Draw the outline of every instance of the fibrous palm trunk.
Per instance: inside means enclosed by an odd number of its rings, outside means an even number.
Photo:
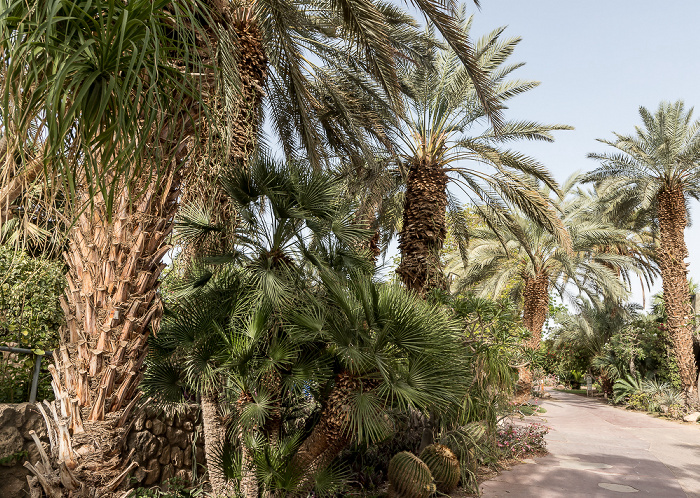
[[[303,475],[301,486],[302,490],[309,490],[313,487],[315,476],[330,464],[351,441],[351,434],[348,429],[348,422],[350,399],[353,393],[363,389],[367,390],[373,388],[366,381],[362,381],[348,372],[342,372],[336,376],[335,382],[323,409],[320,419],[310,434],[304,441],[292,460],[292,466]]]
[[[531,337],[526,344],[527,347],[534,349],[539,348],[543,326],[549,311],[549,297],[548,293],[549,283],[549,276],[545,273],[537,273],[535,277],[530,276],[524,277],[523,305],[523,325],[532,333]]]
[[[396,271],[406,287],[422,294],[433,288],[447,289],[447,283],[441,268],[440,254],[446,235],[446,219],[447,197],[446,189],[448,178],[444,170],[438,165],[424,159],[411,164],[406,185],[403,219],[403,225],[399,238],[399,247],[401,254],[401,261]]]
[[[218,400],[215,395],[205,394],[201,396],[201,404],[204,440],[205,446],[205,455],[208,465],[207,469],[209,477],[209,481],[212,487],[212,494],[217,497],[222,496],[232,496],[234,491],[233,487],[226,477],[222,468],[218,464],[223,450],[223,446],[226,440],[226,429],[218,412]]]
[[[667,316],[667,325],[687,402],[697,403],[695,381],[697,374],[696,364],[693,352],[692,332],[690,324],[691,309],[690,304],[690,294],[687,276],[687,266],[684,260],[688,255],[684,237],[684,230],[687,224],[686,208],[683,190],[680,186],[662,188],[657,197],[660,240],[656,256],[662,278],[664,304]]]

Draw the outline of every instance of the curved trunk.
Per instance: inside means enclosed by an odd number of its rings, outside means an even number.
[[[533,334],[525,346],[534,349],[539,348],[543,326],[549,311],[549,297],[548,293],[549,283],[549,276],[545,273],[539,273],[534,277],[524,277],[524,283],[525,283],[523,295],[523,325]]]
[[[363,382],[348,372],[342,372],[336,376],[335,383],[326,402],[319,421],[302,444],[292,460],[292,466],[300,472],[303,477],[300,486],[302,491],[310,490],[313,486],[315,477],[317,473],[327,467],[351,441],[351,436],[348,432],[348,409],[352,393],[362,389]]]
[[[440,255],[446,234],[446,219],[447,197],[446,189],[448,178],[444,170],[439,166],[424,159],[411,165],[406,185],[403,219],[403,226],[399,236],[399,248],[401,252],[401,261],[396,271],[406,287],[422,294],[433,288],[447,289],[447,282],[442,270]]]
[[[687,224],[686,209],[682,187],[674,187],[661,190],[657,195],[660,241],[656,254],[663,285],[663,297],[667,318],[669,335],[673,345],[674,355],[677,361],[682,385],[688,401],[695,400],[697,369],[693,352],[692,333],[690,322],[691,310],[689,298],[690,294],[687,278],[687,266],[684,260],[689,254],[684,240],[684,230]]]
[[[209,477],[209,481],[212,487],[212,492],[215,497],[232,495],[234,491],[232,485],[228,481],[220,465],[220,456],[226,440],[226,430],[218,412],[218,400],[213,396],[201,395],[201,404],[205,454],[207,465],[207,470]]]

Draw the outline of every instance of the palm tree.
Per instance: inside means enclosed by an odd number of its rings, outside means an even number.
[[[556,289],[561,295],[570,295],[569,284],[594,300],[601,292],[609,299],[618,301],[627,296],[627,289],[617,272],[626,276],[629,272],[642,273],[644,269],[635,258],[618,249],[631,247],[630,232],[608,225],[595,215],[596,207],[576,184],[578,178],[575,174],[563,186],[564,199],[558,207],[562,214],[562,224],[570,234],[571,250],[564,249],[558,239],[537,224],[521,215],[514,216],[519,230],[509,231],[499,226],[497,220],[489,221],[489,225],[495,227],[497,231],[485,228],[475,230],[468,251],[468,265],[464,265],[459,254],[452,254],[450,271],[458,277],[453,287],[458,290],[469,289],[479,285],[480,294],[500,297],[505,290],[518,299],[522,296],[524,325],[532,334],[527,346],[534,349],[539,347],[542,329],[549,310],[549,292]],[[601,252],[604,247],[615,249],[608,252]]]
[[[246,226],[237,226],[236,251],[227,256],[230,263],[195,279],[196,286],[187,290],[187,296],[174,304],[159,333],[152,341],[153,351],[145,381],[147,391],[162,398],[181,399],[185,391],[201,393],[203,401],[215,397],[234,405],[235,429],[243,462],[240,490],[247,496],[257,496],[260,487],[267,493],[305,489],[313,486],[314,478],[354,437],[361,441],[375,440],[387,430],[384,414],[390,405],[442,407],[459,391],[453,382],[449,388],[444,376],[452,372],[458,347],[448,319],[440,312],[393,287],[377,286],[361,269],[363,261],[352,249],[370,233],[352,224],[353,215],[338,194],[341,184],[327,173],[315,172],[301,164],[286,166],[259,159],[222,182]],[[209,412],[205,423],[207,454],[214,491],[223,493],[229,486],[216,466],[215,448],[224,442]],[[305,422],[312,425],[296,436],[289,432],[291,412],[285,408],[305,402],[301,388],[313,394],[315,411]],[[276,472],[276,478],[258,480],[254,465],[270,465],[271,453],[281,452],[288,472]],[[207,226],[192,213],[182,224],[185,237],[203,236],[208,231],[225,231],[226,227]],[[282,450],[292,436],[297,438],[291,452]],[[351,406],[349,415],[339,407]],[[413,377],[425,380],[414,386]]]
[[[457,184],[471,201],[509,224],[506,204],[512,204],[564,240],[566,235],[551,203],[538,192],[536,185],[541,182],[558,192],[557,184],[544,167],[533,159],[503,147],[504,143],[520,139],[552,141],[551,131],[571,128],[563,125],[550,125],[521,121],[503,123],[498,133],[487,130],[482,133],[473,133],[486,113],[466,70],[460,65],[458,56],[450,49],[430,49],[427,55],[432,64],[416,67],[407,67],[405,73],[408,112],[399,131],[399,137],[404,146],[400,154],[406,184],[403,211],[403,224],[399,237],[401,261],[396,271],[406,286],[421,293],[431,288],[446,286],[439,257],[447,231],[446,214],[448,210],[457,236],[463,235],[465,226],[459,223],[459,203],[447,187],[450,182]],[[521,64],[503,65],[519,42],[519,38],[502,39],[503,27],[480,39],[476,46],[477,64],[493,83],[495,97],[503,101],[536,87],[538,82],[507,79]],[[460,28],[466,37],[470,33],[471,20],[461,17]],[[479,165],[494,167],[495,174],[488,173]],[[458,237],[460,247],[464,250],[464,237]]]
[[[585,177],[589,181],[594,182],[615,202],[628,204],[636,209],[651,210],[659,231],[659,239],[655,254],[663,282],[664,305],[668,316],[668,331],[673,344],[683,388],[688,402],[695,401],[697,369],[693,352],[692,329],[689,320],[691,313],[688,295],[687,265],[683,260],[689,255],[684,238],[684,230],[687,224],[687,203],[689,199],[700,197],[700,122],[692,120],[692,109],[686,111],[683,101],[672,103],[661,103],[655,114],[641,106],[639,111],[644,127],[637,127],[634,135],[615,135],[615,140],[599,140],[605,144],[615,148],[616,152],[604,154],[589,154],[591,158],[601,161],[602,165]]]

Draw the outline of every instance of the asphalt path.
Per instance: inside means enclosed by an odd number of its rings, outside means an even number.
[[[610,406],[599,400],[550,390],[551,396],[540,404],[548,411],[540,417],[528,417],[528,420],[543,423],[551,428],[547,438],[548,455],[526,461],[482,484],[483,498],[563,498],[645,496],[664,498],[700,498],[700,424],[682,423],[655,418],[643,413],[630,411]]]

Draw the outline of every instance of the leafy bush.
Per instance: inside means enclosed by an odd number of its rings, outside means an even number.
[[[679,407],[683,406],[683,398],[680,392],[672,387],[669,383],[656,380],[657,379],[641,379],[640,375],[633,376],[629,375],[622,379],[618,379],[614,385],[615,401],[617,403],[624,401],[629,408],[640,410],[659,412],[664,411],[676,415],[680,413]]]
[[[500,427],[497,432],[497,440],[496,445],[501,451],[504,457],[510,456],[515,458],[519,458],[526,455],[546,450],[546,445],[545,436],[549,432],[549,428],[541,424],[534,423],[526,426],[521,426],[507,425]]]
[[[0,344],[32,349],[41,354],[56,347],[58,342],[58,330],[63,320],[63,314],[59,302],[65,283],[62,264],[43,258],[33,258],[22,252],[0,246]],[[27,400],[30,388],[34,359],[31,355],[12,355],[4,354],[0,363],[0,402],[15,402]],[[39,397],[49,397],[51,393],[48,377],[45,373],[40,384]]]

